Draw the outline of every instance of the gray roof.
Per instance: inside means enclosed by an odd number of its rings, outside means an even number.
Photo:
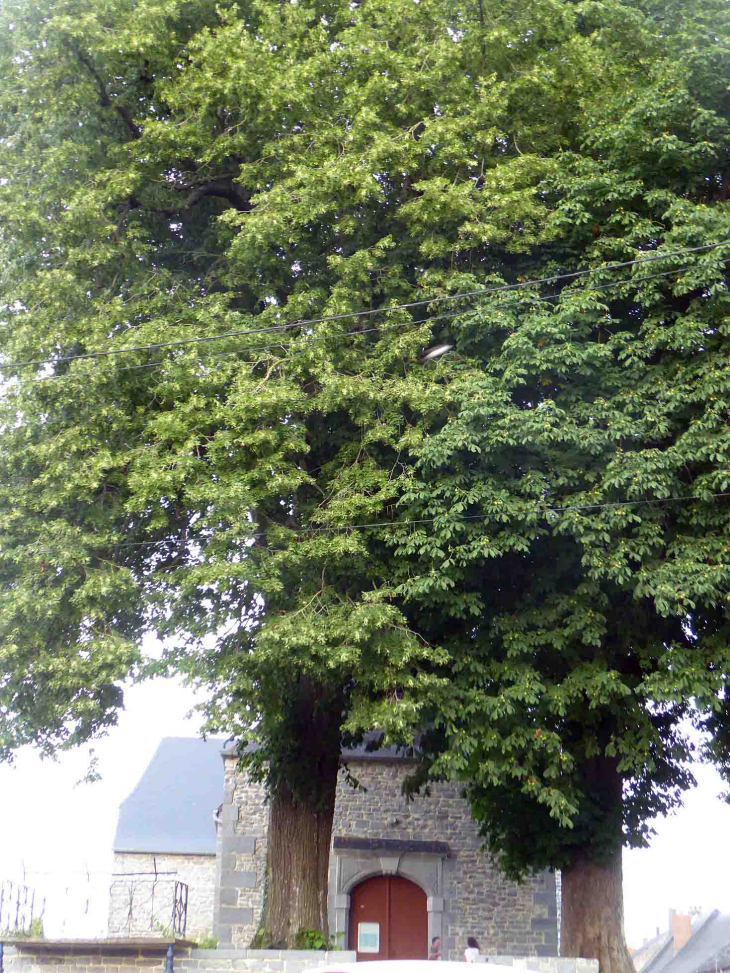
[[[672,962],[675,955],[673,938],[671,932],[667,932],[664,944],[651,960],[642,969],[641,973],[662,973],[667,965]]]
[[[209,739],[172,737],[162,740],[135,789],[121,804],[113,848],[115,852],[214,854],[216,842],[213,814],[221,803],[223,793],[223,770],[221,753],[225,740],[218,738]]]
[[[666,947],[644,968],[643,973],[706,973],[712,973],[723,968],[725,957],[730,958],[730,914],[722,914],[717,909],[708,915],[700,917],[700,921],[693,923],[692,937],[678,953],[674,954],[672,940],[668,942]]]
[[[342,757],[344,761],[351,760],[397,760],[401,761],[410,759],[403,748],[398,746],[380,747],[378,746],[383,737],[382,733],[378,731],[371,731],[365,734],[362,742],[354,747],[342,749]]]
[[[379,747],[380,742],[383,738],[383,733],[379,731],[369,731],[364,734],[362,742],[350,748],[343,747],[341,751],[342,761],[406,761],[414,759],[413,755],[402,747],[397,745],[392,745],[388,747]],[[227,741],[225,755],[231,757],[236,756],[236,746],[234,741]],[[244,749],[245,754],[256,750],[256,744],[248,743]]]
[[[113,848],[115,852],[173,853],[184,854],[215,854],[216,842],[213,814],[223,800],[223,755],[235,756],[235,749],[230,740],[172,737],[163,739],[135,789],[121,805]],[[343,760],[404,760],[403,751],[395,747],[373,750],[382,737],[380,733],[368,733],[360,746],[342,750]]]
[[[666,946],[671,937],[671,933],[668,931],[657,933],[657,935],[632,952],[632,959],[635,969],[641,973],[644,973],[645,968],[655,959]]]

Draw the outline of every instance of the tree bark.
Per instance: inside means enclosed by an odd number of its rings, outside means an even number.
[[[623,926],[622,839],[623,775],[618,771],[618,757],[595,756],[584,764],[585,785],[594,805],[595,840],[582,850],[577,851],[571,864],[562,870],[561,955],[569,957],[580,957],[599,960],[600,973],[634,973],[634,965],[625,942]]]
[[[269,779],[270,815],[268,851],[269,889],[263,930],[270,945],[278,948],[314,947],[315,943],[303,941],[301,934],[308,931],[321,934],[323,946],[329,939],[327,907],[330,850],[341,749],[340,727],[344,705],[340,694],[331,692],[302,673],[283,705],[287,729],[285,746],[271,762]]]
[[[294,948],[303,946],[300,935],[303,930],[321,932],[325,940],[329,939],[327,907],[330,847],[334,813],[337,772],[336,768],[331,780],[321,780],[322,790],[319,801],[313,806],[303,800],[297,800],[282,787],[271,799],[268,854],[270,881],[264,930],[272,946]]]
[[[562,871],[561,955],[568,957],[580,957],[600,960],[600,973],[634,973],[634,966],[625,941],[623,926],[622,852],[620,845],[609,861],[598,863],[587,857],[578,857],[572,866]]]

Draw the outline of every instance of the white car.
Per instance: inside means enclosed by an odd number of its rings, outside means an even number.
[[[312,973],[465,973],[465,961],[457,962],[451,961],[407,960],[376,960],[353,963],[339,963],[332,961],[309,972]],[[490,963],[487,956],[480,956],[477,961],[489,966],[489,973],[515,973],[514,967],[495,963]]]

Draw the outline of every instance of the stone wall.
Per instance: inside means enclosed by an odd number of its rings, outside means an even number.
[[[29,945],[20,947],[4,945],[3,962],[4,973],[130,973],[134,970],[164,971],[167,946],[122,946],[116,947],[108,942],[103,944],[90,940],[85,943],[79,942],[64,947],[50,948],[46,943],[42,947]]]
[[[488,964],[494,963],[511,967],[518,973],[525,971],[529,973],[599,973],[599,960],[578,958],[505,956],[495,955],[484,958]]]
[[[247,948],[259,927],[264,906],[269,810],[263,786],[249,782],[246,777],[236,773],[236,758],[227,758],[225,762],[224,797],[219,816],[216,864],[216,895],[214,919],[214,930],[220,947]]]
[[[4,946],[4,973],[130,973],[134,970],[164,971],[167,946],[154,949],[140,945],[116,948],[112,945],[90,942],[54,949],[25,946],[20,948]],[[191,949],[176,944],[173,957],[175,973],[301,973],[326,964],[355,962],[355,953],[344,951],[330,953],[314,951],[242,950],[209,950]],[[514,967],[515,973],[598,973],[598,960],[500,956],[492,956],[487,960]]]
[[[40,948],[29,945],[21,948],[5,946],[3,959],[4,973],[131,973],[136,970],[165,971],[167,944],[159,946],[129,945],[116,948],[110,943],[88,941],[72,945]],[[233,973],[299,973],[332,962],[355,962],[355,953],[340,952],[308,951],[191,949],[177,944],[174,949],[173,964],[175,973],[198,971],[202,973],[220,973],[227,970]]]
[[[356,953],[344,951],[331,952],[308,950],[223,950],[216,950],[192,950],[188,958],[175,962],[175,973],[185,973],[190,970],[199,973],[230,971],[230,973],[298,973],[331,963],[355,963]]]
[[[188,885],[188,900],[186,938],[194,940],[212,934],[214,915],[216,860],[214,855],[151,854],[123,852],[114,854],[113,868],[114,875],[110,889],[108,928],[109,935],[115,937],[160,937],[171,925],[174,884],[176,880]]]
[[[336,886],[336,896],[330,895],[335,929],[346,932],[349,890],[365,877],[391,869],[423,887],[429,897],[429,936],[441,935],[444,959],[461,960],[468,936],[476,937],[484,954],[540,955],[548,956],[557,954],[557,918],[554,877],[547,872],[526,880],[521,886],[506,879],[480,850],[483,843],[458,784],[434,784],[428,797],[420,796],[409,802],[401,794],[402,783],[410,768],[402,762],[376,758],[349,763],[350,771],[363,787],[355,791],[341,780],[333,830],[335,838],[330,888]],[[394,846],[397,862],[389,852],[338,847],[338,838],[380,839]],[[400,851],[408,842],[447,842],[448,854]]]
[[[367,789],[353,790],[341,775],[334,823],[329,892],[330,929],[346,947],[350,889],[369,876],[395,873],[413,881],[426,892],[430,936],[441,935],[445,959],[460,960],[469,935],[477,938],[484,954],[554,956],[557,952],[557,918],[554,876],[545,872],[518,885],[505,879],[481,851],[482,840],[458,785],[434,785],[430,797],[420,797],[408,804],[400,792],[408,767],[403,761],[374,755],[349,761],[349,771]],[[262,788],[236,772],[236,758],[225,759],[225,795],[220,817],[218,863],[220,891],[216,901],[215,932],[221,947],[247,948],[258,927],[264,904],[268,808]]]

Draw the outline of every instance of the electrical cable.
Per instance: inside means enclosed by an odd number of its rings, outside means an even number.
[[[125,348],[53,358],[34,359],[0,364],[0,371],[46,364],[59,364],[74,360],[91,359],[207,342],[225,338],[282,331],[340,320],[380,314],[448,301],[478,297],[532,287],[542,284],[594,275],[643,263],[715,249],[730,244],[730,239],[716,243],[664,253],[652,253],[647,256],[630,261],[620,262],[586,270],[530,280],[508,285],[411,302],[374,309],[368,309],[315,318],[299,320],[295,322],[258,329],[246,329],[167,342],[159,342]]]
[[[730,498],[730,492],[722,492],[706,495],[695,495],[675,497],[604,502],[588,504],[546,505],[536,501],[539,507],[538,513],[549,512],[562,513],[573,510],[596,510],[641,505],[677,503],[699,500],[704,502],[722,498]],[[360,524],[336,525],[304,529],[297,532],[297,538],[330,532],[379,529],[397,527],[432,524],[444,518],[434,517],[399,521]],[[177,544],[174,539],[162,541],[136,542],[124,542],[114,545],[115,549],[138,547],[162,547]],[[490,514],[476,514],[452,518],[449,522],[455,524],[471,521],[488,519]],[[243,543],[266,536],[266,532],[257,532],[244,538]],[[32,549],[32,553],[41,554],[52,554],[51,549]],[[199,543],[203,540],[196,537],[194,543]],[[273,528],[284,526],[279,524],[272,524]]]
[[[641,499],[625,501],[606,502],[591,504],[577,504],[560,506],[556,505],[540,505],[540,511],[560,513],[571,510],[589,510],[622,507],[640,504],[650,504],[680,502],[692,500],[705,500],[730,497],[730,492],[725,492],[703,496],[699,495],[669,498]],[[337,530],[372,529],[387,526],[406,526],[418,524],[432,524],[441,518],[425,518],[407,521],[394,521],[388,524],[366,524],[360,525],[330,526],[318,528],[313,528],[307,532],[313,534]],[[458,523],[466,521],[485,520],[489,518],[490,514],[478,514],[454,518],[449,522]]]
[[[154,362],[108,369],[99,368],[82,373],[52,374],[33,379],[23,380],[13,379],[17,384],[32,384],[53,380],[77,380],[104,373],[115,375],[122,372],[160,367],[171,363],[172,359],[162,359]],[[603,291],[616,287],[629,286],[651,280],[671,276],[692,268],[689,264],[678,268],[640,277],[634,277],[595,286],[592,291]],[[400,328],[414,328],[422,324],[459,317],[480,309],[473,307],[446,314],[438,315],[413,321],[402,322],[389,326],[391,331]],[[269,351],[282,345],[243,345],[231,351],[195,357],[196,364],[208,360],[226,357],[250,351]],[[384,333],[382,326],[355,331],[347,331],[332,333],[325,335],[303,335],[306,342],[334,339],[342,337],[356,338],[361,335],[371,333]],[[487,312],[518,307],[520,303],[544,303],[557,300],[564,296],[564,291],[561,294],[520,298],[515,302],[493,305],[483,309]],[[71,356],[67,358],[51,360],[54,364],[88,356]],[[730,257],[720,261],[725,264],[730,263]],[[581,292],[570,291],[569,296]],[[259,333],[267,333],[265,328]]]
[[[719,493],[702,496],[696,495],[683,497],[620,501],[590,504],[578,504],[559,506],[540,505],[541,512],[564,512],[572,510],[594,510],[630,506],[640,504],[651,504],[681,502],[696,500],[707,500],[730,497],[730,493]],[[483,296],[487,294],[565,278],[581,276],[642,262],[639,260],[590,271],[527,282],[487,291],[478,291],[420,302],[413,302],[410,307],[463,297]],[[423,518],[406,521],[396,521],[366,524],[339,525],[313,528],[305,532],[310,535],[320,533],[349,530],[380,529],[387,527],[411,526],[434,523],[440,518]],[[691,268],[686,265],[672,270],[642,277],[610,282],[593,288],[594,291],[605,290],[613,287],[628,286],[648,280],[669,276]],[[393,327],[412,327],[438,320],[449,319],[463,315],[477,309],[471,308],[444,315],[398,324]],[[315,336],[306,336],[306,340],[323,340],[340,337],[356,337],[362,334],[378,331],[382,332],[382,328],[372,328],[364,331]],[[176,542],[172,540],[143,542],[117,545],[117,547],[156,547],[169,546]],[[133,366],[125,366],[120,369],[106,369],[97,371],[108,371],[115,374],[120,371],[156,367],[167,364],[168,360]],[[214,358],[241,353],[248,350],[261,351],[273,346],[243,346],[229,352],[203,357]],[[121,350],[115,353],[137,350],[146,350],[173,345],[195,343],[195,339],[189,342],[174,342]],[[346,317],[361,316],[358,311],[350,315],[339,315],[329,319],[313,319],[309,322],[298,322],[287,327],[295,327],[310,323]],[[525,298],[523,302],[545,302],[559,299],[563,294],[540,298],[533,296]],[[480,514],[455,518],[454,523],[459,522],[488,519],[489,515]],[[14,363],[23,364],[55,363],[76,358],[88,358],[93,356],[84,355],[80,356],[70,356],[66,359],[52,359],[42,362]],[[78,375],[45,376],[31,381],[37,382],[50,379],[73,378],[83,377]],[[721,246],[730,241],[723,241],[719,243],[700,248],[692,248],[689,252],[711,249]],[[515,307],[514,302],[486,308],[486,311]],[[391,307],[361,313],[370,314],[399,309]],[[252,534],[246,540],[264,536],[260,534]],[[265,333],[273,329],[261,329],[260,331],[246,333]],[[681,251],[661,256],[673,256]],[[232,336],[230,335],[219,335],[215,338]],[[36,553],[53,553],[41,550]],[[645,259],[660,259],[659,256]],[[100,353],[101,354],[113,354],[116,352]]]
[[[179,364],[181,360],[163,359],[154,362],[108,369],[101,368],[82,373],[72,373],[57,375],[50,375],[28,380],[20,380],[20,384],[32,384],[50,380],[77,379],[104,373],[116,375],[121,372],[160,367],[169,364]],[[196,364],[206,361],[235,355],[250,351],[260,352],[282,347],[281,345],[244,345],[233,350],[209,355],[198,356],[193,360]],[[368,333],[383,333],[383,328],[376,327],[352,332],[341,332],[325,335],[304,336],[306,341],[316,341],[347,337],[355,338]],[[391,329],[417,326],[434,321],[452,319],[469,312],[462,310],[457,312],[392,325]]]

